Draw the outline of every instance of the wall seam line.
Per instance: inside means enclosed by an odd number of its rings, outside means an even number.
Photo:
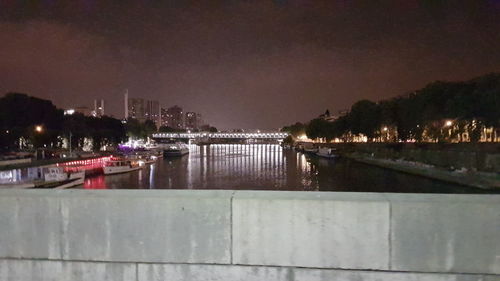
[[[61,199],[59,196],[58,201],[58,206],[59,226],[59,236],[60,234],[59,241],[59,248],[60,246],[59,252],[60,258],[63,259],[65,258],[64,253],[64,247],[65,243],[63,242],[65,239],[64,235],[65,233],[64,228],[65,230],[64,222],[65,224],[65,222],[62,209],[62,204],[63,204]]]
[[[236,191],[234,191],[231,193],[230,202],[230,262],[228,263],[233,264],[233,201],[234,195]]]
[[[389,256],[388,265],[388,269],[391,270],[392,270],[392,205],[390,201],[388,199],[389,209],[389,224],[388,239],[389,239],[388,243],[389,249],[389,253],[388,258]]]

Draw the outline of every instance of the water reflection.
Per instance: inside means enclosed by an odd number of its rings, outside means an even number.
[[[476,190],[454,185],[447,184],[366,165],[346,160],[331,160],[308,156],[303,154],[288,150],[283,150],[279,145],[263,144],[218,144],[216,145],[202,146],[190,145],[190,154],[184,157],[159,159],[158,162],[142,170],[124,174],[92,177],[85,180],[84,188],[117,188],[172,189],[245,189],[256,190],[260,189],[283,190],[359,191],[394,192],[448,192],[453,193],[476,192]]]

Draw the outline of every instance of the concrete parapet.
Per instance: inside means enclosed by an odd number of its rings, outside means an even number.
[[[377,194],[331,193],[310,193],[276,192],[257,193],[249,191],[237,193],[233,200],[233,249],[234,263],[239,264],[311,267],[365,269],[389,269],[389,203]]]
[[[485,273],[500,274],[500,210],[498,196],[458,195],[431,195],[405,196],[401,194],[392,194],[387,196],[391,204],[392,211],[391,222],[391,262],[393,270],[404,271]]]
[[[63,257],[67,259],[109,261],[174,262],[197,263],[230,263],[230,192],[208,191],[210,192],[195,192],[196,196],[185,192],[174,193],[169,196],[157,196],[163,192],[140,192],[133,196],[122,196],[111,193],[106,196],[73,196],[62,200],[62,217],[65,236],[64,237]]]
[[[60,217],[59,200],[57,197],[49,196],[37,196],[37,192],[0,190],[0,257],[15,258],[33,258],[62,259],[60,243],[63,238],[60,231],[62,222]]]
[[[302,192],[167,190],[122,190],[100,191],[72,190],[0,190],[0,280],[261,280],[314,281],[333,280],[484,281],[500,280],[500,195],[444,195],[329,192]],[[60,279],[54,272],[69,278]],[[42,277],[29,279],[36,273]]]
[[[173,191],[168,192],[131,190],[115,191],[95,191],[73,190],[69,191],[35,190],[28,191],[0,190],[0,257],[63,259],[67,260],[163,262],[230,263],[230,199],[232,192],[228,191],[189,192]]]

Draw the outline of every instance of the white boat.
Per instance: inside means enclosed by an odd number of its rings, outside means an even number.
[[[40,173],[40,177],[25,181],[20,181],[0,184],[0,188],[15,188],[19,189],[32,188],[51,188],[62,189],[71,187],[79,185],[84,183],[85,175],[85,171],[77,171],[75,172],[65,171],[63,167],[51,167],[47,167],[39,168]]]
[[[338,157],[338,154],[336,154],[336,150],[332,148],[321,147],[317,150],[319,151],[315,154],[321,157],[330,158],[334,158]]]
[[[316,154],[319,151],[318,148],[312,147],[308,147],[303,149],[304,153]]]
[[[182,156],[189,153],[189,146],[183,143],[176,143],[174,144],[168,144],[164,145],[163,150],[164,157],[165,156]]]
[[[122,159],[120,160],[113,160],[106,162],[104,168],[103,166],[103,171],[105,175],[124,173],[134,171],[142,168],[145,166],[139,164],[138,161],[126,160],[127,159]]]
[[[131,160],[132,162],[136,162],[141,166],[148,164],[151,164],[156,162],[158,158],[156,155],[148,155],[144,154],[142,155],[130,155],[126,157],[128,159],[126,160]]]

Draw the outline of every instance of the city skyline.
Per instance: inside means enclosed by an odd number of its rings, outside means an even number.
[[[184,1],[164,3],[138,2],[98,1],[38,3],[11,1],[0,2],[0,58],[0,93],[19,92],[51,100],[61,109],[82,104],[87,100],[102,99],[107,101],[106,114],[121,117],[123,89],[129,89],[134,96],[170,104],[189,105],[190,109],[207,117],[207,122],[223,128],[275,128],[297,121],[306,121],[328,108],[333,112],[347,108],[359,99],[381,100],[414,91],[435,80],[456,81],[465,80],[491,72],[500,72],[500,3],[494,0],[449,2],[441,1],[406,1],[402,3],[363,1],[216,1],[200,2]]]

